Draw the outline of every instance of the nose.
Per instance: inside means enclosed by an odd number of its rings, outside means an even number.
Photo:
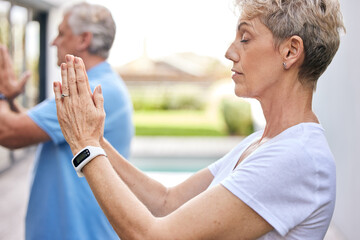
[[[57,38],[57,37],[49,44],[52,46],[56,46]]]
[[[234,62],[238,62],[240,59],[240,57],[236,50],[236,46],[232,43],[227,50],[225,54],[225,57],[230,60]]]

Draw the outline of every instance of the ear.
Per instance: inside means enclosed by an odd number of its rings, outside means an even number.
[[[302,63],[304,58],[304,50],[303,41],[301,37],[294,35],[283,42],[280,47],[280,52],[282,56],[283,60],[283,63],[285,63],[284,68],[288,69],[292,67],[298,65],[299,67]]]
[[[92,33],[88,32],[85,32],[79,35],[80,38],[79,43],[77,47],[77,50],[80,51],[86,51],[89,47],[91,43],[93,37]]]

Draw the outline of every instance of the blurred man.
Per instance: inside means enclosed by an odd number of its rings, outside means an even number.
[[[20,81],[16,81],[10,58],[5,47],[0,46],[0,145],[12,149],[24,147],[40,143],[37,151],[26,218],[26,240],[59,239],[118,239],[118,238],[95,199],[85,179],[78,177],[71,163],[73,155],[63,136],[57,119],[55,103],[54,99],[46,100],[28,111],[23,111],[14,103],[14,99],[21,91],[28,75],[24,76]],[[58,65],[65,61],[65,54],[71,54],[81,57],[84,61],[92,90],[100,83],[104,94],[106,117],[104,135],[117,149],[124,157],[129,155],[131,139],[133,135],[133,126],[131,120],[132,106],[125,86],[123,82],[106,61],[115,36],[115,24],[109,10],[101,6],[84,3],[80,3],[68,9],[58,29],[58,35],[51,44],[57,47]]]

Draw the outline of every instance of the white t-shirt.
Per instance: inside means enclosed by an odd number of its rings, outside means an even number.
[[[324,135],[324,131],[320,124],[312,123],[302,123],[289,128],[262,145],[240,163],[234,171],[233,169],[245,149],[253,142],[260,139],[263,132],[259,131],[249,136],[225,156],[208,167],[214,177],[211,187],[220,183],[255,211],[274,227],[274,230],[258,239],[291,239],[312,240],[323,239],[329,225],[334,210],[336,186],[336,176],[334,159]]]

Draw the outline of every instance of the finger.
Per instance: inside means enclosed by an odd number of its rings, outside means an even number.
[[[76,76],[74,66],[74,56],[72,55],[66,55],[67,71],[67,77],[69,89],[69,95],[72,97],[78,95],[78,92],[76,82]]]
[[[84,65],[82,63],[82,59],[78,57],[75,57],[74,64],[75,65],[76,79],[77,88],[79,93],[79,95],[87,95],[89,94],[86,71],[83,69]]]
[[[1,69],[3,69],[4,63],[4,51],[5,47],[2,45],[0,45],[0,65]]]
[[[62,103],[61,91],[61,87],[59,82],[54,82],[53,85],[53,89],[55,96],[56,106],[58,110]]]
[[[86,67],[83,61],[81,61],[81,63],[83,66],[84,73],[86,76],[86,80],[87,86],[90,96],[93,96],[90,86],[86,70]]]
[[[6,57],[7,49],[4,45],[0,45],[0,66],[3,70],[4,69],[6,65],[5,66],[6,62]]]
[[[103,109],[104,99],[102,93],[101,85],[98,85],[95,89],[93,94],[93,98],[95,106],[98,109]]]
[[[0,66],[2,74],[2,80],[4,80],[8,81],[15,80],[15,74],[12,67],[11,59],[6,47],[2,45],[0,47]]]
[[[92,96],[92,93],[89,82],[86,70],[86,67],[82,59],[80,57],[79,60],[80,58],[80,63],[82,66],[83,72],[84,72],[83,74],[85,75],[86,79],[87,88],[89,92],[90,96]]]
[[[69,95],[69,89],[67,75],[68,77],[67,72],[67,65],[66,63],[62,63],[61,66],[61,73],[62,83],[61,92],[62,94]]]
[[[4,69],[7,73],[7,77],[11,80],[16,80],[11,58],[9,53],[7,49],[5,48],[3,48],[3,62],[2,64]]]
[[[31,72],[29,71],[25,71],[27,72],[23,73],[20,79],[19,84],[19,90],[22,92],[24,89],[24,87],[27,82],[30,78],[31,76]]]

